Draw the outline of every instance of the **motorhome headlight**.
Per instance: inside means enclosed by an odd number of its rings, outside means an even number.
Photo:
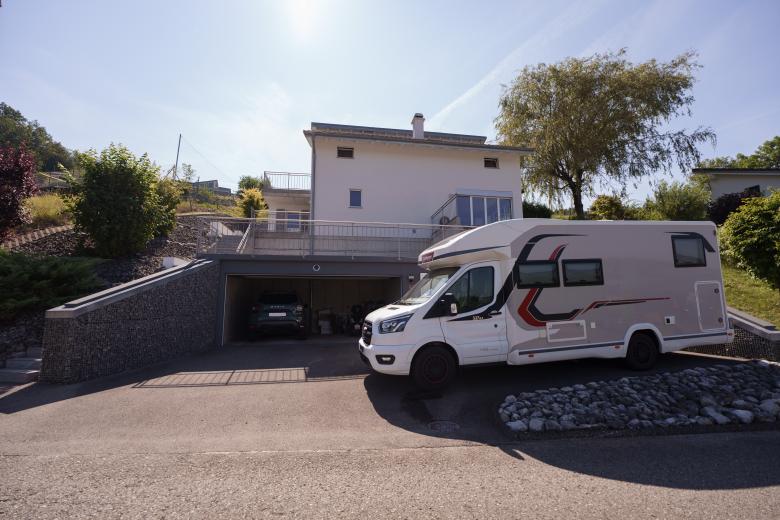
[[[379,333],[391,333],[402,332],[412,315],[409,314],[382,321],[379,326]]]

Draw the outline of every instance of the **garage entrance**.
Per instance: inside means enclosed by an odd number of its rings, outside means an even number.
[[[265,295],[293,295],[305,308],[306,328],[309,335],[346,335],[352,332],[352,324],[373,310],[398,299],[403,289],[402,278],[394,277],[285,277],[254,275],[227,275],[225,286],[223,343],[252,341],[258,334],[249,328],[251,308]],[[260,334],[258,339],[262,339],[266,334]]]

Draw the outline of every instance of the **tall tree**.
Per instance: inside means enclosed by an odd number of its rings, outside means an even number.
[[[761,169],[780,168],[780,136],[775,136],[758,147],[754,153],[750,155],[746,155],[739,153],[734,157],[725,156],[702,160],[698,166],[702,168],[750,168]]]
[[[54,140],[44,127],[36,121],[29,121],[16,109],[0,101],[0,145],[18,148],[24,146],[35,155],[38,171],[57,171],[59,163],[70,169],[73,165],[73,154],[60,143]]]
[[[712,129],[699,127],[691,132],[669,129],[668,124],[678,116],[689,115],[693,98],[691,91],[694,82],[695,54],[689,51],[664,64],[655,60],[634,64],[625,59],[625,49],[615,53],[599,54],[586,58],[569,58],[559,63],[524,68],[513,82],[505,88],[499,102],[500,112],[495,121],[499,141],[503,144],[531,146],[536,151],[525,163],[529,190],[545,194],[566,194],[571,197],[578,218],[584,218],[583,196],[593,195],[596,186],[625,188],[626,184],[659,171],[669,172],[676,166],[685,171],[699,161],[698,143],[716,141]]]

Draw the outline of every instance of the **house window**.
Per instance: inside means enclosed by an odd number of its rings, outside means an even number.
[[[675,267],[699,267],[706,266],[706,259],[703,238],[698,236],[690,237],[691,236],[679,237],[672,236],[672,240],[674,263]]]
[[[492,168],[496,169],[499,168],[499,162],[498,158],[484,158],[484,167],[487,168]]]
[[[492,267],[478,267],[470,270],[458,279],[446,292],[452,293],[457,304],[459,313],[471,311],[489,304],[493,301],[494,293],[494,271]]]
[[[580,286],[603,285],[603,274],[602,261],[599,259],[591,260],[563,260],[563,264],[564,286]]]
[[[559,287],[559,275],[557,262],[551,261],[529,261],[517,265],[514,271],[516,287],[521,288]]]
[[[337,147],[337,157],[340,158],[354,158],[354,148],[348,147]]]
[[[362,191],[358,189],[349,189],[349,207],[354,208],[362,208]]]
[[[456,202],[456,208],[458,220],[461,225],[472,226],[479,226],[503,220],[508,220],[512,218],[512,200],[508,198],[477,196],[458,195]]]

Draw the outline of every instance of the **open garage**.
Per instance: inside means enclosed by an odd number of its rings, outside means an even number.
[[[350,333],[355,322],[362,319],[368,312],[398,299],[404,287],[401,277],[327,277],[288,277],[253,275],[228,275],[225,280],[223,336],[223,343],[241,342],[286,333],[282,330],[275,334],[250,330],[250,315],[253,307],[258,310],[260,302],[283,298],[285,302],[296,302],[304,307],[306,335],[333,335]]]

